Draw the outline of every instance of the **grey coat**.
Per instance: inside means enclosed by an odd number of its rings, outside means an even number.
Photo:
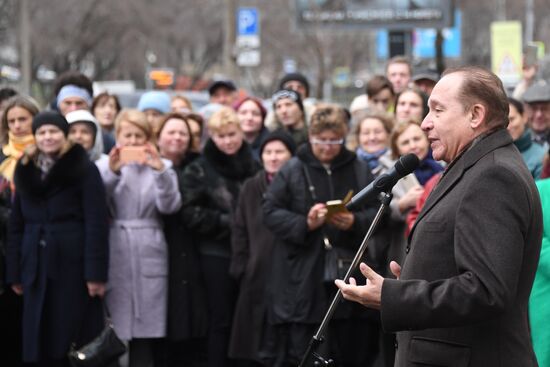
[[[181,207],[181,197],[178,188],[176,174],[171,168],[171,162],[163,160],[166,169],[158,173],[149,167],[133,164],[122,167],[120,176],[113,173],[108,166],[108,159],[101,159],[97,164],[105,184],[112,220],[110,230],[110,251],[109,280],[107,287],[106,301],[110,311],[116,332],[121,339],[164,337],[166,335],[168,262],[167,246],[162,227],[161,214],[170,214],[176,212]]]
[[[487,136],[475,144],[451,165],[430,194],[409,236],[408,254],[402,268],[400,280],[385,279],[382,288],[381,314],[383,327],[388,331],[398,331],[398,345],[396,363],[398,367],[425,365],[436,366],[476,367],[495,366],[537,366],[531,343],[528,316],[528,301],[540,253],[542,226],[541,206],[538,193],[531,175],[506,130],[502,129]]]

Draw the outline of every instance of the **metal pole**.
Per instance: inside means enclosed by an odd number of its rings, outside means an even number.
[[[20,28],[20,53],[21,59],[20,63],[22,79],[21,80],[21,92],[30,95],[31,89],[32,72],[31,61],[31,51],[30,28],[30,24],[28,4],[28,0],[20,0],[20,20],[19,24]]]
[[[525,33],[525,43],[527,44],[533,41],[534,35],[534,7],[533,0],[526,0],[526,4]]]
[[[443,52],[443,47],[444,39],[443,34],[441,29],[437,29],[436,37],[435,41],[436,59],[436,69],[438,74],[442,74],[445,69],[445,60]]]
[[[315,360],[318,364],[316,365],[333,366],[333,360],[325,360],[322,356],[318,355],[316,351],[319,345],[324,341],[325,335],[325,331],[337,307],[343,296],[339,288],[338,289],[318,329],[312,338],[305,353],[304,354],[298,367],[307,367],[311,361]],[[347,282],[351,276],[353,271],[358,267],[368,246],[368,241],[376,229],[379,222],[380,221],[385,210],[389,205],[394,195],[391,193],[381,193],[380,198],[381,204],[376,215],[367,232],[354,258],[345,275],[343,280]]]
[[[498,0],[496,1],[497,3],[497,19],[501,21],[505,21],[506,19],[506,0]]]
[[[234,80],[236,76],[235,69],[235,63],[234,50],[236,35],[236,16],[237,0],[226,0],[225,3],[226,3],[225,26],[225,34],[223,52],[223,66],[224,74],[229,78]]]

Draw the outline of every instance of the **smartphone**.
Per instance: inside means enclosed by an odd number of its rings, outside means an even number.
[[[120,149],[120,161],[123,163],[141,163],[145,161],[146,157],[145,147],[141,146],[125,146]]]
[[[530,44],[525,46],[525,55],[524,62],[525,66],[531,66],[536,64],[538,60],[537,59],[538,47],[535,45]]]

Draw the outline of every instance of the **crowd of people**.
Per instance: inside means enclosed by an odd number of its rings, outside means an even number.
[[[382,277],[395,279],[398,272],[391,261],[402,265],[409,256],[416,260],[410,238],[427,199],[457,157],[433,153],[425,120],[440,108],[428,100],[439,78],[432,72],[415,73],[406,57],[395,57],[387,63],[386,74],[373,76],[366,85],[365,94],[357,97],[348,108],[311,99],[308,79],[301,73],[285,74],[268,105],[254,96],[240,92],[231,80],[217,80],[209,86],[210,103],[197,111],[183,94],[171,96],[163,91],[147,91],[133,108],[122,108],[116,95],[105,92],[94,95],[90,79],[78,72],[65,72],[57,80],[53,102],[43,109],[31,98],[8,88],[0,90],[0,156],[0,249],[0,316],[3,333],[0,358],[6,365],[66,366],[70,345],[82,346],[99,334],[104,324],[104,308],[109,311],[116,333],[129,349],[113,366],[282,366],[297,366],[337,290],[334,280],[343,276],[380,206],[376,199],[353,209],[332,210],[327,201],[345,200],[391,169],[399,157],[413,152],[421,164],[393,187],[391,205],[371,240],[362,261]],[[321,352],[335,360],[335,366],[393,367],[396,355],[395,327],[387,328],[380,310],[344,300],[331,320]],[[531,80],[521,95],[507,98],[509,124],[503,123],[533,179],[550,178],[550,164],[547,159],[550,140],[550,83]],[[540,366],[550,365],[543,311],[548,289],[548,238],[545,233],[530,309],[532,339]],[[538,184],[547,221],[550,188],[543,179]],[[336,274],[326,272],[334,260]],[[356,280],[366,269],[353,273]],[[425,228],[425,237],[436,236]]]

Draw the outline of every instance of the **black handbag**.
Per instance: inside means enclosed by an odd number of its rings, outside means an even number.
[[[355,253],[351,250],[344,248],[332,246],[328,237],[322,229],[324,251],[324,261],[323,280],[327,283],[332,283],[337,279],[344,279],[347,271],[352,264]],[[317,201],[317,198],[314,186],[308,171],[307,167],[303,165],[304,174],[307,182],[309,191],[313,201]]]
[[[338,247],[327,246],[328,237],[325,237],[324,273],[323,278],[326,283],[333,283],[337,279],[344,279],[347,271],[352,264],[355,253],[350,250],[344,248]]]
[[[95,367],[106,366],[114,361],[126,352],[126,346],[117,336],[112,324],[110,315],[104,300],[102,302],[105,314],[105,326],[101,333],[89,343],[78,349],[72,343],[68,356],[70,362],[73,367]]]

